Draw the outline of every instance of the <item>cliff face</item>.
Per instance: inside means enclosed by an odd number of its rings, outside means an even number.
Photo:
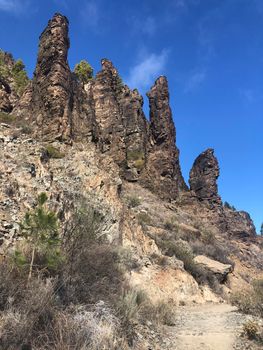
[[[93,142],[102,158],[109,158],[117,165],[118,175],[124,180],[131,182],[136,182],[156,193],[159,197],[168,201],[177,201],[182,196],[186,196],[190,204],[210,211],[204,216],[217,218],[213,221],[224,231],[236,232],[234,227],[238,227],[238,232],[245,232],[249,235],[255,235],[254,225],[246,214],[225,210],[218,192],[217,181],[219,174],[219,165],[212,149],[205,150],[195,161],[190,174],[190,192],[181,173],[179,158],[179,151],[176,145],[176,133],[169,101],[169,92],[167,78],[162,76],[157,79],[147,95],[149,99],[150,115],[149,122],[145,116],[143,110],[143,99],[137,90],[131,90],[123,84],[117,70],[109,60],[105,59],[101,60],[102,68],[93,79],[89,81],[86,85],[82,85],[75,74],[70,71],[67,59],[69,43],[67,18],[59,14],[55,14],[40,37],[38,57],[33,79],[27,87],[21,97],[16,96],[14,104],[12,100],[12,91],[6,83],[1,80],[0,99],[0,109],[6,112],[12,111],[16,116],[29,121],[34,127],[34,132],[39,140],[52,142],[57,141],[65,141],[71,144],[75,141]],[[5,56],[10,65],[15,65],[11,57]]]
[[[0,51],[0,112],[4,112],[8,113],[12,112],[15,106],[18,102],[23,92],[25,87],[28,83],[28,78],[24,70],[24,66],[22,60],[15,61],[12,55],[1,50]]]

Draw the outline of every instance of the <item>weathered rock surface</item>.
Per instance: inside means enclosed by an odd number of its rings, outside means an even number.
[[[219,167],[217,159],[214,155],[214,149],[208,149],[197,157],[190,172],[190,178],[189,180],[190,188],[196,195],[198,199],[202,201],[206,201],[210,203],[221,204],[221,200],[218,194],[217,180],[219,176]]]
[[[255,226],[250,216],[247,212],[243,211],[237,211],[230,209],[224,207],[224,217],[226,224],[226,229],[229,235],[238,238],[256,237],[256,231]]]
[[[224,264],[215,260],[211,259],[206,256],[202,255],[199,255],[194,258],[195,263],[196,263],[207,269],[215,275],[220,282],[226,281],[225,280],[227,276],[232,270],[232,266],[229,264]]]
[[[144,183],[146,183],[149,188],[154,188],[163,198],[176,199],[181,191],[186,191],[187,187],[182,176],[179,161],[179,152],[175,144],[175,128],[169,103],[169,98],[168,83],[166,77],[160,76],[156,81],[147,95],[149,97],[150,111],[150,137],[148,141],[148,150],[146,167],[143,176]]]
[[[31,103],[32,117],[37,125],[37,132],[43,139],[56,140],[68,139],[71,135],[71,118],[73,99],[71,88],[71,72],[67,60],[67,55],[70,43],[68,36],[68,22],[67,18],[59,14],[55,14],[53,18],[49,21],[48,25],[40,37],[39,49],[36,68],[34,73],[34,77],[32,83],[32,99]]]
[[[143,99],[137,90],[131,90],[123,84],[117,70],[109,59],[102,59],[102,70],[84,86],[78,80],[75,74],[71,73],[67,60],[69,46],[68,29],[68,19],[60,14],[55,14],[40,37],[38,58],[33,80],[27,87],[14,108],[9,93],[10,87],[3,83],[0,92],[0,101],[2,110],[8,111],[13,109],[12,113],[20,118],[24,118],[34,126],[37,136],[44,141],[86,141],[87,153],[93,141],[103,159],[111,159],[115,161],[117,175],[130,182],[135,182],[149,189],[163,199],[170,201],[177,200],[177,204],[181,206],[190,213],[198,213],[200,220],[208,226],[212,226],[223,232],[240,237],[255,235],[255,229],[248,214],[241,212],[234,212],[223,207],[217,188],[217,179],[219,175],[219,166],[213,150],[209,149],[197,157],[190,173],[190,192],[187,187],[182,176],[179,161],[179,152],[176,146],[176,133],[169,102],[168,82],[165,76],[159,77],[148,93],[150,109],[150,122],[146,119],[143,110]],[[13,62],[11,55],[6,55],[7,64],[12,66]]]
[[[13,109],[17,102],[19,98],[19,94],[17,92],[15,88],[15,81],[13,76],[12,71],[15,65],[15,61],[12,55],[1,50],[0,51],[0,111],[10,113]]]

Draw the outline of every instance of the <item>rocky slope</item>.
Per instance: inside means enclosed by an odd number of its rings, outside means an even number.
[[[217,301],[222,299],[212,291],[207,280],[200,282],[198,273],[186,264],[194,257],[197,264],[201,256],[208,255],[211,267],[219,265],[211,259],[220,261],[225,276],[216,278],[225,295],[242,286],[248,289],[252,279],[261,276],[263,258],[262,243],[256,234],[254,225],[248,213],[236,211],[223,205],[218,190],[219,165],[212,149],[206,150],[197,157],[190,172],[189,189],[184,180],[180,168],[179,151],[176,145],[176,133],[169,101],[168,80],[163,76],[159,77],[148,92],[150,111],[149,121],[143,113],[143,99],[137,90],[131,90],[123,84],[117,70],[107,58],[101,61],[102,69],[84,86],[71,71],[67,59],[69,44],[67,17],[55,13],[40,37],[37,63],[33,78],[20,97],[15,91],[11,78],[0,77],[0,109],[4,118],[0,124],[0,223],[1,255],[5,255],[19,235],[19,224],[26,211],[34,207],[37,194],[44,191],[48,194],[49,206],[55,210],[64,226],[69,221],[74,208],[87,200],[102,216],[102,235],[110,243],[129,247],[136,262],[136,268],[131,271],[129,278],[130,285],[146,290],[152,300],[170,300],[177,304],[194,302]],[[15,64],[11,56],[4,53],[5,64],[11,66]],[[213,275],[219,276],[219,272],[209,268]],[[229,258],[237,265],[229,265]]]

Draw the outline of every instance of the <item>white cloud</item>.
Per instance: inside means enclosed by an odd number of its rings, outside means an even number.
[[[93,30],[97,30],[99,28],[99,24],[101,17],[98,3],[94,1],[88,1],[82,9],[81,12],[81,16],[87,26],[91,27]]]
[[[151,36],[156,33],[157,25],[155,18],[151,16],[149,16],[145,18],[139,18],[138,16],[134,16],[129,19],[128,18],[128,23],[131,25],[132,29],[133,32],[141,34],[142,33]]]
[[[254,89],[248,88],[244,88],[239,90],[240,95],[244,98],[245,102],[249,103],[254,103],[259,101],[263,99],[263,95],[256,90]]]
[[[162,74],[168,59],[168,50],[162,50],[162,52],[158,54],[152,53],[147,55],[143,57],[141,61],[139,62],[133,67],[130,70],[128,78],[125,80],[128,86],[132,88],[144,89],[145,87],[149,87],[158,76]]]
[[[16,14],[19,13],[23,12],[27,7],[28,5],[28,1],[18,0],[0,0],[0,10],[3,11]]]
[[[206,78],[207,74],[205,70],[204,69],[200,69],[202,70],[195,71],[190,75],[185,84],[184,91],[186,93],[191,92],[195,90],[203,83]]]

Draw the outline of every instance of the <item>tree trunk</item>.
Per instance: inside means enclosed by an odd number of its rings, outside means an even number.
[[[28,284],[30,280],[31,279],[33,266],[35,254],[35,247],[34,246],[32,253],[32,255],[31,259],[29,272],[28,279]]]

